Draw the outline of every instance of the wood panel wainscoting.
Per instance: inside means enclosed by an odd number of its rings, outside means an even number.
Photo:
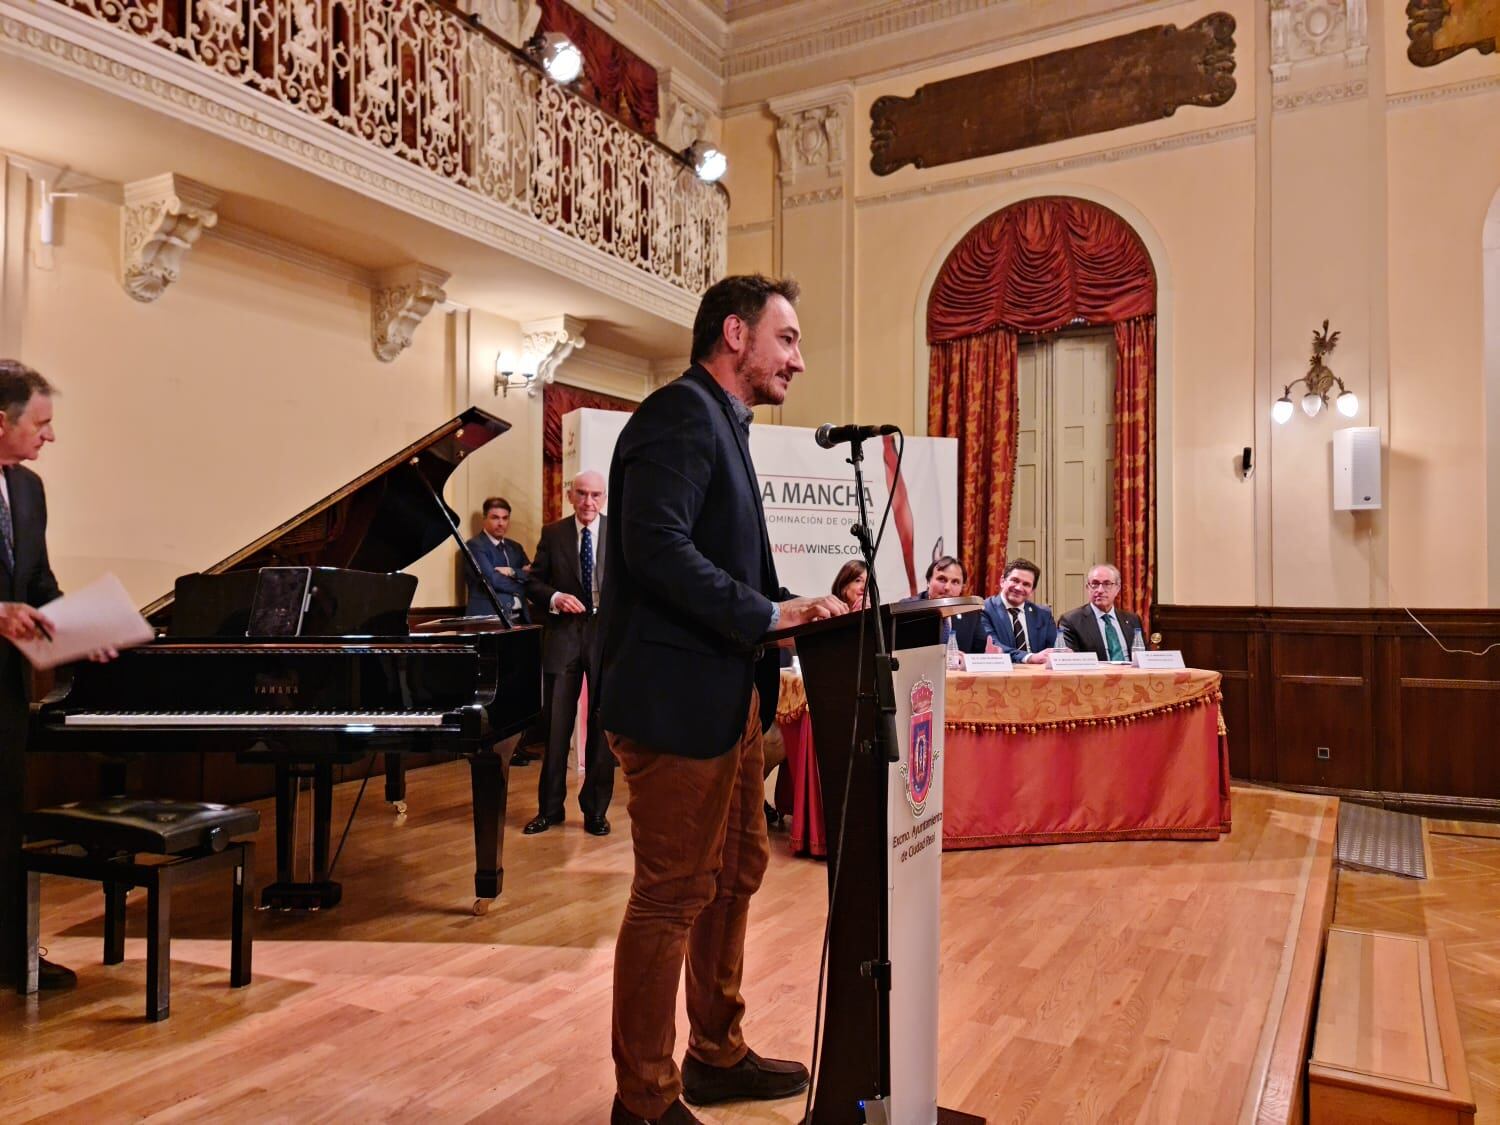
[[[1157,605],[1151,619],[1165,649],[1181,649],[1188,665],[1221,671],[1224,716],[1229,735],[1231,774],[1237,779],[1338,795],[1430,815],[1500,820],[1500,765],[1488,741],[1500,727],[1500,645],[1484,656],[1471,655],[1500,640],[1500,610],[1419,610],[1416,617],[1452,651],[1446,653],[1405,610]]]

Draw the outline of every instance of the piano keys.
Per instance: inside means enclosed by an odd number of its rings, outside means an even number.
[[[174,589],[142,611],[163,635],[105,665],[78,664],[33,711],[29,753],[180,754],[230,750],[243,762],[270,762],[276,769],[277,880],[262,892],[263,907],[324,908],[338,904],[342,889],[331,877],[330,843],[333,767],[383,753],[388,785],[400,783],[400,759],[409,752],[438,750],[462,755],[470,765],[475,835],[474,909],[481,914],[500,893],[508,761],[493,751],[496,742],[527,727],[542,707],[539,628],[511,625],[498,603],[495,618],[455,619],[413,634],[406,624],[416,580],[400,572],[440,545],[455,540],[470,567],[479,565],[469,556],[455,515],[441,498],[442,487],[463,459],[510,427],[478,408],[468,410],[228,558],[178,581]],[[261,572],[286,566],[312,569],[305,610],[286,618],[302,624],[296,636],[247,636]],[[314,809],[312,879],[295,877],[294,830],[299,793],[305,778],[312,778]]]

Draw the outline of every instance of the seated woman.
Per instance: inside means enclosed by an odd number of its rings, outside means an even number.
[[[846,602],[852,612],[868,607],[867,593],[868,569],[863,560],[851,560],[842,567],[834,579],[831,592]]]

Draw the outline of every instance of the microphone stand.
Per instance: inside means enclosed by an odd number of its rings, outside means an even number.
[[[872,757],[883,761],[894,763],[900,760],[900,747],[895,723],[896,707],[893,673],[899,666],[897,659],[891,655],[883,627],[878,615],[881,603],[876,575],[875,546],[872,536],[862,466],[864,458],[862,437],[852,437],[849,461],[854,470],[859,520],[851,529],[851,534],[858,540],[867,570],[867,584],[871,605],[877,613],[875,634],[874,699],[876,708],[874,737],[866,747]],[[860,699],[869,700],[870,696],[861,694]]]

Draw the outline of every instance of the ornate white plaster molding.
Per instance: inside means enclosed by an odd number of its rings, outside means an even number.
[[[207,186],[175,173],[167,173],[125,185],[121,222],[121,282],[127,293],[137,301],[148,303],[157,300],[170,284],[178,280],[185,256],[206,229],[216,224],[219,194]]]
[[[1280,113],[1324,106],[1351,99],[1363,98],[1367,92],[1367,82],[1361,79],[1334,84],[1296,93],[1276,95],[1273,100],[1273,111]]]
[[[907,189],[898,189],[857,198],[854,205],[860,208],[901,202],[912,199],[945,194],[1018,179],[1057,174],[1081,167],[1143,157],[1200,145],[1234,140],[1255,135],[1255,122],[1244,123],[1165,137],[1139,144],[1093,151],[1055,160],[1038,162]]]
[[[752,235],[767,232],[774,229],[774,220],[767,219],[733,225],[728,228],[731,237],[739,235]]]
[[[653,389],[651,360],[597,345],[577,351],[555,368],[555,381],[583,389],[640,401]]]
[[[426,264],[411,262],[379,272],[371,298],[372,326],[372,348],[378,359],[392,363],[411,343],[415,329],[434,307],[447,299],[442,287],[450,275],[446,272]]]
[[[497,202],[489,200],[256,93],[227,82],[189,62],[52,3],[0,0],[0,57],[11,53],[269,155],[411,214],[558,273],[688,327],[696,314],[697,296]]]
[[[1451,99],[1495,93],[1500,93],[1500,78],[1484,78],[1407,92],[1388,96],[1386,103],[1388,108],[1408,108]]]
[[[632,11],[646,24],[660,34],[694,61],[716,76],[724,73],[724,50],[721,44],[724,37],[724,21],[705,10],[702,14],[716,20],[720,43],[715,41],[663,0],[619,0],[620,6]],[[685,0],[691,4],[697,0]]]
[[[1287,81],[1296,65],[1341,55],[1348,66],[1365,66],[1368,52],[1368,20],[1366,0],[1272,0],[1270,10],[1272,65],[1273,82]]]
[[[688,356],[684,355],[679,357],[670,357],[651,361],[650,383],[653,390],[669,383],[681,376],[689,368],[691,361]]]
[[[681,152],[700,138],[717,142],[720,132],[719,122],[714,109],[716,100],[683,75],[680,69],[665,68],[660,72],[658,89],[659,99],[658,137],[668,148]]]
[[[842,176],[847,145],[847,133],[853,105],[853,87],[851,83],[842,82],[771,100],[767,105],[778,120],[776,134],[779,156],[779,177],[784,191],[792,185],[809,181]]]
[[[535,361],[540,383],[552,383],[560,366],[577,350],[585,346],[584,333],[587,327],[587,321],[564,314],[522,324],[523,348],[527,356]]]
[[[837,201],[843,199],[844,193],[842,185],[835,185],[830,187],[787,196],[783,198],[782,204],[783,210],[787,210]]]

